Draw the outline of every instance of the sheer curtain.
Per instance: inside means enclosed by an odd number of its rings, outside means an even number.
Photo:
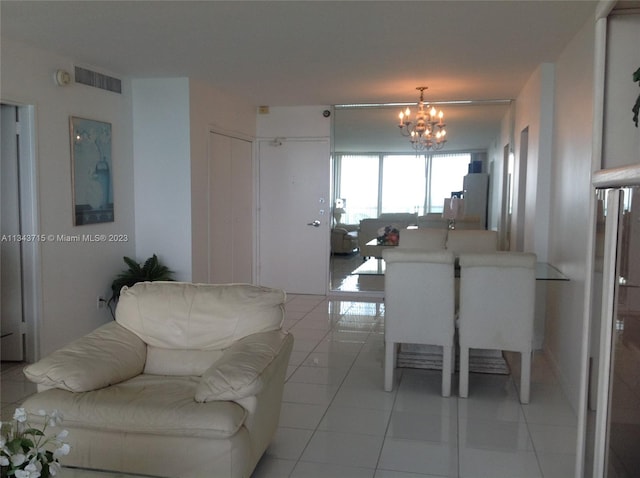
[[[376,217],[385,212],[408,212],[423,215],[429,212],[442,213],[445,198],[450,197],[452,192],[463,190],[463,177],[467,174],[471,156],[470,152],[457,154],[429,154],[425,155],[407,154],[337,154],[334,160],[334,178],[335,197],[346,199],[345,213],[342,217],[342,223],[357,224],[362,219],[368,217]]]

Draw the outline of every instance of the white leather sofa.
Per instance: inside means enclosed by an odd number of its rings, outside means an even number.
[[[366,244],[379,236],[378,231],[388,226],[394,227],[401,231],[409,226],[417,224],[417,214],[409,213],[383,213],[377,218],[368,218],[360,220],[360,225],[358,233],[358,244],[360,255],[364,258],[371,257],[382,258],[382,251],[386,248],[395,246],[373,245]]]
[[[338,223],[331,231],[331,252],[334,254],[352,254],[358,247],[358,225],[344,224]]]
[[[429,213],[422,216],[418,216],[417,221],[418,228],[433,228],[448,229],[449,225],[449,220],[443,217],[441,213]],[[482,224],[479,216],[468,215],[456,220],[455,223],[455,229],[485,229]]]
[[[22,404],[29,411],[57,409],[62,412],[72,451],[63,461],[64,465],[170,477],[249,477],[274,435],[278,424],[283,388],[293,337],[282,331],[285,296],[283,291],[241,284],[218,285],[171,282],[146,282],[122,290],[115,320],[24,369],[26,376],[38,385],[38,392]]]

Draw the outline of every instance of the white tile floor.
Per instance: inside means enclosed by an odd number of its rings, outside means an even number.
[[[471,374],[469,399],[457,399],[457,384],[450,399],[440,397],[440,372],[414,369],[399,369],[393,393],[383,391],[383,359],[384,307],[381,303],[331,300],[324,297],[296,295],[288,299],[285,326],[295,337],[281,411],[280,425],[274,440],[256,469],[253,478],[277,477],[384,478],[457,477],[523,478],[527,477],[564,478],[573,476],[576,436],[576,418],[541,353],[534,357],[530,405],[520,405],[516,388],[518,376]],[[23,379],[20,367],[10,367],[3,363],[1,398],[3,419],[7,419],[22,399],[34,392],[34,387]]]
[[[402,368],[397,374],[397,385],[392,392],[382,391],[383,361],[384,305],[374,302],[352,302],[312,296],[292,296],[288,302],[286,325],[296,339],[286,382],[280,424],[275,440],[259,464],[253,477],[373,477],[377,478],[460,477],[523,478],[527,477],[564,478],[573,476],[576,441],[576,417],[561,391],[542,353],[537,353],[534,360],[531,402],[528,406],[519,404],[516,386],[518,376],[471,374],[469,399],[456,398],[457,385],[451,398],[440,397],[440,372]]]

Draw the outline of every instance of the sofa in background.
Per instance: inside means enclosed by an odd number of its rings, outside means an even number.
[[[359,226],[357,225],[338,223],[331,231],[331,252],[334,254],[349,254],[354,252],[358,247],[358,232]]]
[[[382,252],[385,248],[394,246],[374,245],[367,245],[368,242],[378,237],[379,231],[387,226],[391,226],[401,230],[413,225],[417,225],[417,214],[411,213],[383,213],[377,218],[368,218],[360,220],[360,225],[358,233],[358,244],[360,255],[365,259],[369,257],[382,257]]]
[[[443,228],[448,229],[449,224],[449,220],[443,217],[441,213],[429,213],[422,216],[418,216],[417,221],[418,228]],[[455,221],[455,229],[484,229],[479,216],[467,215]]]
[[[65,465],[160,476],[189,477],[249,477],[275,434],[279,419],[286,370],[294,339],[281,329],[284,313],[285,292],[279,290],[241,284],[219,285],[172,282],[144,282],[122,290],[116,313],[116,319],[26,368],[25,375],[38,385],[38,391],[22,404],[28,412],[57,409],[62,412],[72,450],[64,460]]]

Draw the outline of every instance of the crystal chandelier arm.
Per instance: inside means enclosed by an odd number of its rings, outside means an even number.
[[[420,91],[420,98],[417,105],[418,107],[413,123],[410,119],[410,112],[409,108],[399,113],[399,126],[402,136],[408,137],[413,148],[417,151],[427,150],[431,149],[440,151],[446,142],[446,134],[443,111],[439,111],[433,106],[425,105],[424,98],[424,91],[428,87],[417,87],[416,89]]]

